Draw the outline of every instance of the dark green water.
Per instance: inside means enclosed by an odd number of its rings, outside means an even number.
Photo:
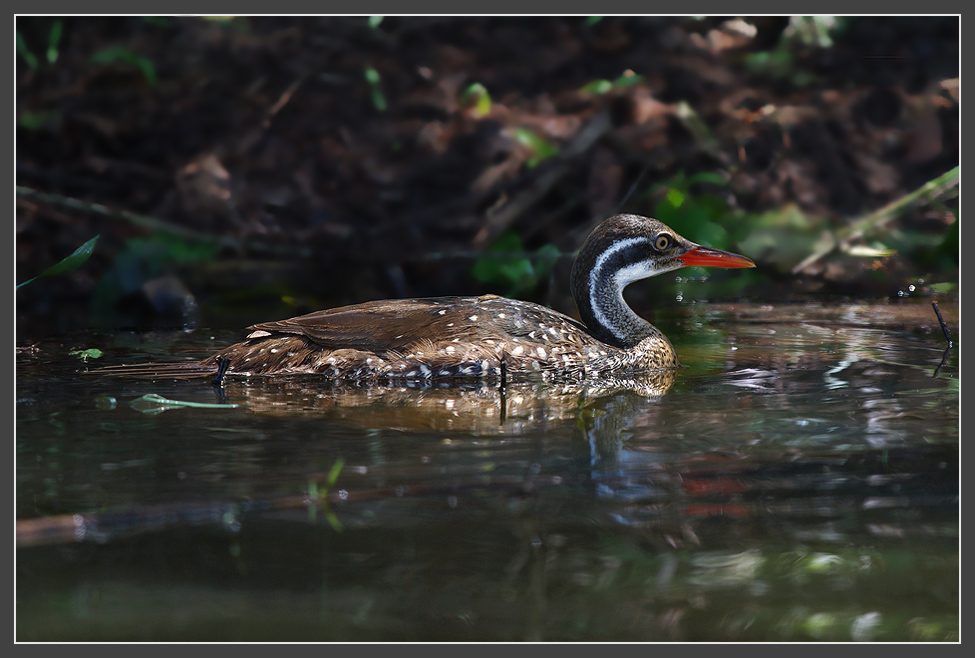
[[[106,352],[99,366],[140,359],[166,360],[208,354],[239,336],[95,334],[37,342],[38,352],[17,354],[17,640],[455,640],[488,641],[555,640],[697,641],[772,640],[957,641],[959,636],[959,372],[956,346],[943,364],[945,341],[928,301],[825,306],[687,305],[662,321],[686,366],[663,395],[556,388],[537,384],[422,389],[331,387],[314,380],[229,382],[221,397],[205,383],[113,380],[87,375],[72,349],[96,347]],[[178,408],[150,414],[137,399],[148,393],[186,402],[236,404],[234,408]],[[940,304],[947,321],[957,328],[957,305]]]

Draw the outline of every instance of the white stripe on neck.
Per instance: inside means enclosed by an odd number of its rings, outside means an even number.
[[[589,274],[588,283],[589,305],[597,322],[611,332],[621,343],[625,343],[628,337],[616,333],[621,329],[609,321],[596,302],[599,291],[597,287],[600,280],[606,278],[623,312],[629,314],[640,323],[647,322],[633,311],[625,301],[622,294],[623,290],[629,283],[654,276],[661,273],[678,269],[683,265],[680,260],[672,260],[667,266],[661,267],[654,261],[648,258],[626,266],[613,273],[611,277],[603,277],[602,272],[607,266],[607,261],[620,252],[641,243],[651,244],[650,237],[636,237],[618,241],[602,252],[596,260]]]

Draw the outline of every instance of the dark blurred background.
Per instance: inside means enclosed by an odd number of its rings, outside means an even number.
[[[958,274],[957,168],[959,152],[959,21],[957,17],[771,17],[593,17],[527,18],[367,17],[258,18],[240,17],[21,17],[17,19],[16,283],[38,276],[98,235],[89,259],[17,290],[18,341],[46,333],[91,327],[233,327],[376,298],[495,292],[540,301],[573,313],[567,282],[571,256],[597,222],[620,210],[656,216],[692,240],[743,253],[760,264],[755,272],[715,275],[708,293],[783,301],[810,294],[852,296],[956,295]],[[672,278],[632,291],[635,307],[674,297]],[[906,196],[928,184],[922,199]]]

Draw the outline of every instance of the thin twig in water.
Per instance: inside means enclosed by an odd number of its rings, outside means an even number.
[[[947,341],[949,349],[953,344],[949,329],[946,322],[943,318],[937,303],[936,301],[931,303],[940,323],[943,332]]]
[[[942,360],[938,367],[935,370],[933,374],[933,378],[936,378],[941,368],[945,366],[948,362],[953,344],[948,326],[943,317],[936,301],[931,303],[941,325],[941,327],[947,341],[948,345],[944,352]]]
[[[947,364],[950,357],[952,347],[949,343],[949,346],[945,349],[941,363],[936,368],[933,374],[932,378],[937,378],[939,371],[943,367]]]
[[[212,381],[212,385],[216,388],[222,388],[224,383],[224,377],[229,368],[230,364],[229,358],[223,357],[217,357],[218,371],[215,375]]]

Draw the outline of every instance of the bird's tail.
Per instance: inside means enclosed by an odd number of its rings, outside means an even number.
[[[109,377],[118,377],[140,379],[191,379],[215,376],[219,370],[218,364],[209,360],[175,363],[147,363],[123,364],[90,370],[87,374]]]

